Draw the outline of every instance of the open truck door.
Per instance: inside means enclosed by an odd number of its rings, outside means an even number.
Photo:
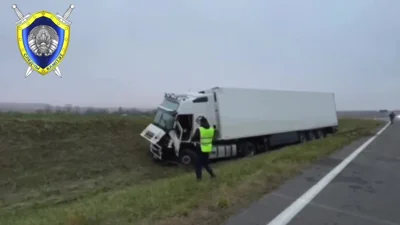
[[[179,156],[179,151],[182,138],[183,132],[183,130],[179,122],[177,121],[176,120],[175,126],[176,130],[174,129],[169,131],[169,136],[170,136],[174,146],[176,156],[180,157]]]

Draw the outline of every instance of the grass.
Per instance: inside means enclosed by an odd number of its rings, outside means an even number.
[[[34,207],[45,207],[72,201],[102,192],[139,184],[147,181],[172,175],[180,171],[176,168],[163,168],[155,166],[148,156],[148,143],[138,135],[150,121],[149,117],[120,118],[122,117],[70,116],[64,115],[58,116],[22,115],[0,115],[0,208],[7,210],[13,210]]]
[[[214,165],[218,178],[214,180],[205,179],[201,182],[196,182],[193,174],[180,173],[177,168],[167,168],[154,165],[147,156],[147,144],[137,135],[149,120],[145,118],[127,119],[116,118],[64,120],[16,119],[7,117],[0,127],[0,144],[7,147],[1,150],[0,167],[1,197],[0,224],[11,225],[107,225],[111,224],[126,225],[181,225],[218,224],[240,208],[247,205],[264,194],[273,190],[306,167],[325,156],[361,137],[370,135],[382,123],[377,121],[363,120],[340,120],[340,128],[338,133],[328,138],[300,145],[292,146],[255,157]]]

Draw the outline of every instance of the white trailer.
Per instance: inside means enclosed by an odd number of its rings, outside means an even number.
[[[165,94],[163,102],[159,106],[154,121],[140,135],[150,142],[150,151],[155,159],[164,160],[173,160],[177,159],[184,164],[191,164],[196,158],[192,137],[199,124],[195,121],[202,116],[206,117],[211,126],[216,126],[218,135],[210,158],[222,158],[240,156],[250,156],[265,151],[274,146],[310,141],[315,139],[324,138],[327,134],[336,132],[338,124],[334,94],[330,93],[249,89],[235,88],[220,88],[216,87],[196,93],[188,93],[181,95]]]

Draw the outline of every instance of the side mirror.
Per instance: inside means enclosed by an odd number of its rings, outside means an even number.
[[[201,124],[200,122],[202,118],[202,116],[200,116],[196,118],[196,123]]]

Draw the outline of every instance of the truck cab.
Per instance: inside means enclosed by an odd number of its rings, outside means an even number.
[[[150,153],[155,160],[179,161],[184,164],[192,164],[196,157],[193,144],[190,142],[195,131],[200,125],[195,121],[198,117],[203,116],[207,118],[211,126],[216,125],[215,111],[215,107],[212,93],[200,92],[198,93],[188,93],[179,95],[171,93],[166,93],[162,102],[158,107],[153,122],[150,124],[142,131],[141,136],[150,142]]]

